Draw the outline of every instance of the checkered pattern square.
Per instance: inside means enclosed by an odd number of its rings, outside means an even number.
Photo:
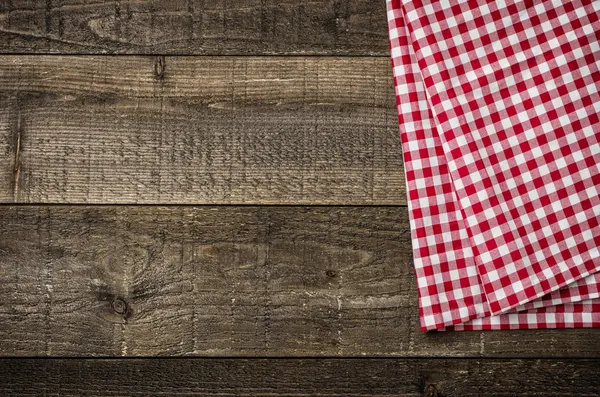
[[[391,48],[405,166],[422,328],[426,330],[452,326],[457,329],[536,328],[594,326],[598,323],[600,272],[600,225],[600,160],[599,33],[591,27],[599,23],[600,3],[552,2],[535,5],[529,1],[500,2],[387,0]]]

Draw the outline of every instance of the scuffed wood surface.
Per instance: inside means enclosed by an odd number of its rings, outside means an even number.
[[[478,359],[469,360],[451,359],[253,359],[188,359],[184,360],[168,359],[60,360],[0,359],[0,393],[16,397],[45,394],[68,397],[133,396],[173,395],[182,396],[370,396],[440,397],[461,396],[519,397],[528,396],[560,397],[571,396],[597,396],[600,385],[597,375],[597,362],[592,360],[522,360]]]
[[[600,347],[596,330],[585,329],[552,331],[448,332],[424,333],[419,330],[416,288],[414,284],[408,219],[406,207],[269,207],[37,206],[0,206],[0,300],[0,343],[2,356],[161,356],[184,355],[213,356],[311,356],[600,357]]]
[[[230,204],[406,204],[406,197],[390,62],[383,58],[222,57],[186,57],[2,56],[0,66],[0,151],[3,155],[0,182],[0,201],[17,203]]]
[[[203,396],[511,396],[597,396],[599,387],[596,358],[600,358],[596,329],[425,333],[419,331],[407,208],[401,154],[390,62],[384,1],[210,0],[0,0],[0,159],[0,243],[0,357],[0,376],[0,396],[137,396],[160,395]],[[24,356],[114,357],[109,359],[19,359]],[[27,205],[32,204],[165,204],[169,206]],[[175,204],[260,204],[256,206],[179,206]],[[263,204],[324,204],[328,207],[267,206]],[[322,357],[317,359],[294,358],[246,359],[250,357]],[[183,356],[187,359],[128,357]],[[91,54],[138,54],[118,57]]]
[[[183,54],[222,55],[301,54],[388,55],[387,31],[385,1],[359,0],[348,1],[332,0],[237,0],[233,1],[205,0],[104,1],[100,0],[2,0],[0,4],[0,53],[54,53],[71,54],[94,53]]]

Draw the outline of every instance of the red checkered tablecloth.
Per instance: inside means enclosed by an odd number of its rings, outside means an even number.
[[[600,1],[431,1],[387,0],[390,40],[406,175],[422,329],[479,329],[588,327],[600,324]]]

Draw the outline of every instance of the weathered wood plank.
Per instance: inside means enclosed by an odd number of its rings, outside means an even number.
[[[160,356],[183,355],[218,356],[417,356],[600,357],[600,344],[596,330],[525,331],[424,333],[419,331],[416,289],[414,284],[407,212],[405,207],[265,207],[41,206],[1,206],[0,215],[0,353],[5,356]]]
[[[415,359],[219,359],[153,359],[77,360],[51,359],[39,360],[25,359],[7,360],[0,360],[0,394],[19,397],[32,395],[88,396],[147,396],[162,395],[195,396],[410,396],[418,397],[469,396],[511,397],[516,396],[597,396],[600,385],[597,374],[597,361],[587,360]]]
[[[21,0],[0,2],[0,53],[62,53],[77,54],[88,53],[189,54],[217,55],[306,54],[386,55],[389,51],[384,1],[360,0],[347,1],[331,0],[300,1],[294,0],[166,0],[144,1],[70,0]]]
[[[406,202],[395,102],[389,60],[377,58],[352,58],[140,57],[2,56],[0,66],[0,149],[5,156],[0,183],[0,201],[28,203],[175,203],[376,204],[402,204]]]

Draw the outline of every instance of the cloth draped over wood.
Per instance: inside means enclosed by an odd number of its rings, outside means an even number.
[[[600,1],[519,1],[387,0],[389,32],[406,177],[414,257],[422,330],[463,330],[600,327]]]

